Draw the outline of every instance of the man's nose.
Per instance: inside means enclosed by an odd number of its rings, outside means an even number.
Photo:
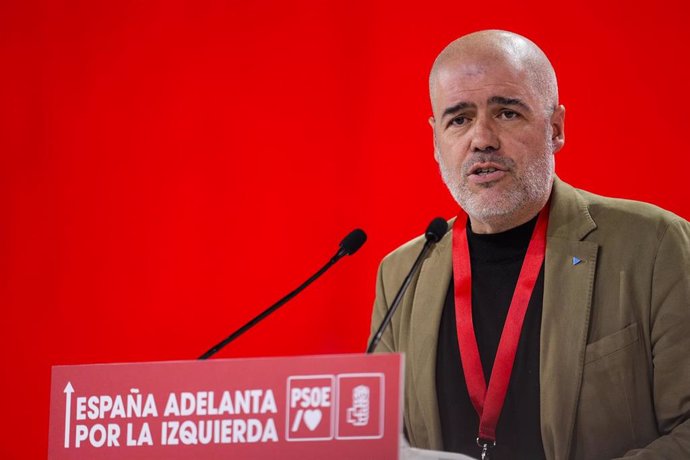
[[[500,147],[500,142],[499,137],[496,131],[496,127],[490,117],[478,117],[475,121],[474,125],[472,129],[471,149],[473,152],[492,151],[498,150]]]

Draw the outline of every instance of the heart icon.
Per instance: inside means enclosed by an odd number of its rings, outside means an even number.
[[[320,409],[314,409],[312,410],[306,410],[304,413],[304,420],[305,424],[310,431],[314,431],[318,426],[322,418],[322,413]]]

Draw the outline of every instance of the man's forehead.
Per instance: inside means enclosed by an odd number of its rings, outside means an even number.
[[[492,81],[488,82],[484,81],[459,81],[450,81],[444,85],[439,85],[438,96],[444,100],[455,99],[462,99],[466,98],[476,100],[488,99],[493,96],[515,97],[528,98],[532,93],[529,89],[529,85],[521,81],[501,80]]]
[[[481,56],[475,56],[459,57],[440,64],[435,71],[435,77],[438,83],[445,84],[458,84],[465,81],[472,82],[489,78],[496,79],[511,80],[517,82],[524,81],[526,74],[525,66],[521,62],[501,56],[489,55]]]
[[[488,62],[478,62],[456,62],[450,65],[450,63],[439,68],[437,76],[440,80],[454,80],[458,78],[472,78],[481,77],[487,74],[489,70]]]
[[[464,101],[476,105],[488,104],[490,100],[500,97],[508,99],[519,99],[528,102],[534,95],[531,86],[531,80],[524,70],[510,63],[475,59],[443,63],[436,69],[435,80],[431,87],[432,92],[431,96],[432,102],[439,105],[438,109],[443,110],[450,106],[454,106]]]

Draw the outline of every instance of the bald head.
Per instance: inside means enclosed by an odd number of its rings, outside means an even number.
[[[437,93],[440,85],[444,83],[453,71],[453,78],[471,77],[481,72],[489,72],[497,66],[503,66],[522,78],[529,90],[540,96],[545,111],[553,111],[558,105],[558,90],[555,72],[547,57],[537,45],[523,36],[510,32],[498,30],[485,30],[463,36],[450,43],[437,57],[431,69],[429,80],[430,95],[434,116],[438,116]],[[457,68],[462,68],[462,72],[458,77]]]

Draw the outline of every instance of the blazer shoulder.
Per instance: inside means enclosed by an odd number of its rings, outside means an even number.
[[[681,217],[667,210],[652,204],[628,199],[606,197],[582,190],[576,189],[578,194],[587,202],[589,211],[599,230],[614,229],[624,233],[631,232],[655,235],[657,239],[661,239],[670,226],[677,225],[683,227],[690,227],[690,223]]]
[[[420,235],[403,244],[387,254],[382,260],[382,264],[386,265],[399,263],[411,259],[413,260],[422,248],[426,240],[424,235]]]

